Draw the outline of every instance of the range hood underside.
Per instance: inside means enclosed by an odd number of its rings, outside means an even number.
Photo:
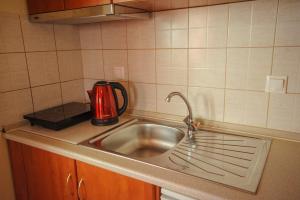
[[[119,20],[132,19],[149,19],[152,14],[144,10],[138,9],[112,4],[108,4],[104,5],[98,6],[76,9],[60,11],[45,13],[30,15],[29,17],[31,22],[42,23],[68,24],[74,24],[93,23],[107,21]]]

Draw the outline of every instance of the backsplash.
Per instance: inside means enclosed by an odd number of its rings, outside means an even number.
[[[296,132],[300,132],[300,13],[300,2],[296,0],[258,0],[255,1],[168,11],[154,13],[152,19],[135,21],[119,21],[73,26],[41,24],[31,24],[23,16],[0,13],[0,96],[0,124],[4,125],[21,121],[23,114],[74,100],[81,101],[89,101],[85,91],[92,88],[95,81],[104,79],[120,81],[128,89],[131,109],[185,116],[187,112],[181,99],[174,98],[170,104],[163,101],[169,92],[180,91],[188,98],[192,105],[195,117],[225,122]],[[264,93],[266,75],[288,76],[287,94]]]
[[[81,25],[80,30],[85,87],[90,88],[96,79],[116,80],[121,81],[129,88],[130,102],[130,109],[180,115],[186,115],[185,107],[179,98],[167,104],[164,100],[168,93],[172,91],[180,91],[188,98],[192,105],[195,117],[225,122],[297,132],[300,132],[300,2],[291,0],[259,0],[249,2],[157,12],[151,20],[107,22],[100,24]],[[264,92],[267,75],[273,75],[288,76],[288,94],[277,94]]]
[[[83,74],[81,55],[81,47],[78,27],[74,26],[63,26],[48,24],[35,24],[29,23],[26,16],[20,16],[16,14],[0,13],[0,123],[1,127],[22,121],[23,115],[28,113],[75,100],[78,101],[84,101]]]

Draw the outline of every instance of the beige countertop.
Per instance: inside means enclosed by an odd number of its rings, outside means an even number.
[[[260,184],[256,194],[253,194],[203,179],[191,176],[138,161],[96,150],[77,145],[73,142],[68,142],[55,138],[44,137],[47,135],[33,133],[23,128],[23,130],[15,130],[5,134],[6,139],[11,140],[39,148],[84,162],[147,182],[189,196],[202,200],[223,199],[282,199],[287,200],[300,199],[300,143],[289,141],[273,139],[271,147]],[[89,127],[87,124],[81,124],[75,129],[73,126],[72,133],[79,131],[78,135],[81,135],[81,131],[88,131]],[[96,128],[98,135],[101,128]],[[84,137],[78,137],[81,141]],[[91,130],[95,128],[90,125]],[[86,128],[78,128],[82,126]]]
[[[55,139],[74,144],[78,144],[88,139],[104,133],[123,124],[128,121],[134,118],[126,115],[124,116],[119,118],[119,122],[116,124],[108,126],[92,126],[90,120],[82,122],[78,124],[59,131],[56,131],[44,128],[40,126],[34,125],[36,126],[24,125],[17,129],[21,130],[50,138]]]

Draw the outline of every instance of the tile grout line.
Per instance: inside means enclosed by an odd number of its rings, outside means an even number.
[[[157,56],[156,41],[157,43],[156,38],[156,12],[154,12],[154,17],[153,21],[154,25],[154,49],[155,47],[154,53],[154,57],[155,61],[154,62],[155,78],[155,96],[156,94],[155,101],[155,111],[158,112],[159,112],[158,109],[158,92],[157,71]]]
[[[132,85],[129,79],[129,75],[130,71],[129,66],[129,58],[128,43],[127,36],[128,38],[128,26],[127,22],[123,22],[125,25],[125,38],[126,50],[125,48],[126,52],[126,58],[127,72],[127,76],[128,92],[128,104],[127,109],[133,109],[130,104],[132,104],[129,102],[133,102],[131,100],[130,88],[132,87]]]
[[[104,55],[103,43],[104,45],[103,41],[103,37],[102,24],[100,23],[98,24],[97,24],[101,34],[100,33],[101,39],[101,45],[102,49],[100,50],[102,55],[102,67],[103,79],[105,80],[107,79],[105,73],[105,63],[104,58],[105,60]],[[83,73],[84,71],[84,64],[83,66]]]
[[[294,47],[300,47],[300,45],[271,45],[269,46],[253,46],[249,47],[241,46],[225,46],[219,47],[221,46],[215,47],[186,47],[180,48],[176,47],[172,48],[133,48],[129,49],[123,48],[96,48],[72,49],[61,49],[55,50],[57,49],[50,50],[46,50],[28,51],[18,51],[4,52],[0,52],[0,54],[20,53],[33,53],[44,52],[63,51],[72,51],[91,50],[159,50],[182,49],[224,49],[228,48],[232,49],[236,49],[253,48],[253,49],[258,48],[264,48],[283,47],[287,47],[285,48]]]
[[[190,39],[190,8],[187,9],[188,13],[188,20],[187,24],[188,22],[187,33],[187,48],[188,46],[187,51],[187,74],[186,91],[187,97],[186,97],[190,103],[191,101],[190,97],[189,99],[190,89],[190,84],[189,86],[190,80],[189,81],[190,77],[189,75],[190,71],[190,65],[189,67],[190,63],[190,41],[189,43]],[[185,108],[185,114],[187,114],[187,110]]]
[[[56,59],[58,70],[59,79],[60,93],[62,105],[64,103],[63,96],[62,86],[61,81],[61,76],[60,67],[58,54],[57,43],[55,31],[55,26],[56,25],[52,24],[52,30],[54,38],[55,51],[56,55]]]
[[[30,92],[31,97],[32,109],[33,113],[35,110],[34,100],[33,98],[32,85],[30,75],[28,61],[27,54],[25,46],[25,41],[23,31],[21,19],[21,17],[22,16],[18,15],[19,22],[21,34],[22,36],[23,48],[25,56],[26,67],[27,69],[27,73],[29,84],[29,88],[28,88]]]
[[[274,34],[273,42],[272,55],[271,66],[270,71],[270,75],[272,75],[274,62],[275,45],[276,40],[277,26],[278,16],[280,0],[277,0],[277,7],[275,17]],[[265,124],[267,129],[269,125],[269,114],[270,108],[271,94],[272,93],[268,92],[268,99],[267,108],[266,119]],[[285,93],[288,94],[288,93],[289,92]]]
[[[228,5],[227,8],[227,27],[226,44],[226,48],[225,52],[226,50],[225,66],[225,72],[224,77],[225,75],[224,79],[225,77],[224,84],[224,89],[223,106],[224,106],[223,111],[223,117],[222,121],[225,122],[226,105],[226,96],[227,86],[226,88],[227,82],[227,73],[228,57],[228,49],[227,45],[228,46],[229,30],[230,11],[230,5]]]
[[[252,36],[253,26],[254,4],[253,2],[249,2],[251,5],[250,10],[251,8],[250,23],[250,28],[249,32],[250,32],[249,38],[250,36],[247,46],[247,60],[246,77],[246,84],[243,89],[243,90],[248,89],[248,80],[249,76],[250,68],[252,68],[252,66],[250,66],[250,60],[252,52],[251,44],[252,42]],[[245,100],[246,95],[243,95],[242,100],[243,101],[242,108],[242,121],[238,123],[247,125],[248,124],[247,115],[246,116],[247,111],[246,110],[248,102],[247,101],[247,97]],[[248,91],[246,91],[245,92],[248,96]]]

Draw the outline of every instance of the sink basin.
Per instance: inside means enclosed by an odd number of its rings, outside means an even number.
[[[155,124],[149,123],[142,123],[138,124],[134,124],[114,132],[106,137],[102,138],[95,139],[90,142],[97,147],[106,150],[126,155],[132,157],[144,158],[156,156],[164,153],[175,146],[178,142],[179,143],[184,136],[185,135],[183,131],[178,129],[162,125]]]

